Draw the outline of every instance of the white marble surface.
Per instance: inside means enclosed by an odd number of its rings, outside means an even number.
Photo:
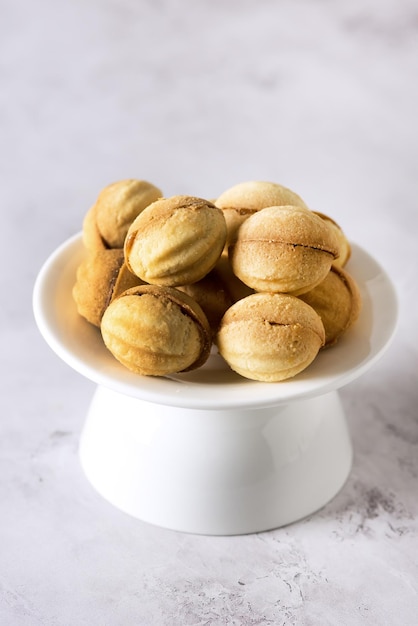
[[[0,623],[10,626],[262,625],[416,625],[418,610],[418,348],[417,344],[418,112],[418,9],[414,0],[251,1],[119,0],[55,2],[3,2],[0,25],[1,109],[0,195],[3,220],[2,249],[0,479]],[[388,271],[399,291],[400,325],[395,342],[379,364],[341,392],[355,448],[354,467],[344,490],[319,513],[285,528],[249,536],[229,537],[192,536],[152,527],[117,511],[93,491],[81,471],[77,455],[79,436],[94,387],[56,357],[38,334],[31,311],[31,291],[40,265],[57,245],[80,228],[81,219],[104,185],[125,177],[145,178],[160,186],[166,195],[185,193],[214,197],[233,183],[251,179],[274,180],[294,189],[314,208],[334,216],[351,238],[369,250]]]

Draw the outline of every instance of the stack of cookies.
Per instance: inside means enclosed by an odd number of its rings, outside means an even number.
[[[360,295],[355,281],[344,268],[351,252],[350,245],[340,226],[326,215],[312,211],[296,193],[277,183],[247,181],[226,190],[215,200],[183,195],[165,198],[159,189],[147,181],[123,180],[104,188],[83,221],[83,240],[87,254],[78,269],[73,294],[80,315],[100,329],[106,347],[127,368],[141,375],[159,376],[196,369],[205,363],[214,344],[231,369],[248,379],[275,382],[291,378],[310,365],[321,349],[334,345],[355,321],[360,313]]]

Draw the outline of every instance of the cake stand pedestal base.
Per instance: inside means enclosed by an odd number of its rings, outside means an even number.
[[[347,479],[352,464],[352,446],[338,392],[334,391],[326,394],[277,406],[247,409],[205,410],[174,407],[148,402],[98,386],[92,401],[80,441],[80,459],[88,480],[103,497],[119,509],[146,522],[174,530],[209,535],[232,535],[258,532],[279,527],[300,519],[320,509],[336,495]]]

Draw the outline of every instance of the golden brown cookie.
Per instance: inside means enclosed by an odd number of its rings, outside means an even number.
[[[175,196],[170,198],[161,199],[147,207],[134,221],[129,229],[125,242],[125,259],[130,270],[148,283],[166,286],[178,286],[198,281],[214,267],[222,252],[226,239],[226,224],[222,211],[206,200],[189,196]]]
[[[93,212],[99,234],[106,248],[123,248],[124,242],[129,226],[143,209],[163,195],[160,189],[147,181],[132,179],[127,179],[116,182],[105,187],[100,193],[95,204]]]
[[[204,364],[210,354],[211,340],[209,324],[202,310],[196,302],[186,294],[174,288],[145,285],[130,289],[124,292],[109,305],[102,318],[101,329],[104,343],[116,359],[133,372],[144,375],[158,376],[197,368]]]
[[[354,279],[348,272],[337,266],[332,266],[330,271],[324,280],[312,290],[300,296],[302,300],[310,305],[320,316],[324,325],[326,338],[324,347],[334,345],[340,338],[353,324],[358,318],[361,308],[361,296],[357,285]]]
[[[82,225],[82,239],[85,247],[90,251],[94,252],[108,249],[107,245],[101,236],[97,225],[96,216],[96,205],[93,205],[87,212],[84,217]],[[122,248],[123,246],[118,247]]]
[[[298,295],[311,289],[325,278],[334,260],[340,253],[336,236],[324,221],[308,209],[292,206],[267,207],[253,214],[239,227],[236,243],[229,247],[229,255],[233,271],[243,282],[257,291],[283,292]]]
[[[126,289],[141,283],[140,279],[131,273],[125,265],[123,250],[119,249],[103,250],[89,253],[77,269],[76,282],[73,288],[73,297],[76,303],[78,312],[92,324],[99,327],[104,311],[114,297]]]
[[[321,319],[314,309],[298,298],[287,294],[257,293],[240,300],[227,310],[222,319],[216,340],[220,354],[234,371],[247,378],[260,381],[275,382],[293,377],[311,364],[325,340],[325,333]]]
[[[241,224],[252,214],[264,208],[272,206],[293,205],[308,208],[300,196],[291,190],[277,183],[262,181],[247,181],[233,186],[222,193],[217,199],[215,205],[223,209],[227,226],[227,243],[229,244],[235,241],[237,231]]]
[[[253,292],[253,290],[240,281],[233,273],[227,258],[222,255],[214,268],[204,277],[201,280],[191,284],[178,287],[178,289],[186,293],[196,301],[201,306],[207,317],[213,333],[216,333],[221,319],[227,309],[235,302]]]
[[[227,291],[232,302],[233,303],[253,293],[253,289],[244,283],[233,273],[231,265],[227,256],[222,255],[219,260],[214,269],[216,270],[217,274],[224,285],[226,290]]]
[[[334,232],[337,237],[339,245],[339,256],[333,261],[333,265],[340,267],[344,267],[351,255],[351,247],[350,243],[340,225],[336,222],[330,217],[322,213],[315,211],[315,214],[319,216],[326,221],[329,226]]]

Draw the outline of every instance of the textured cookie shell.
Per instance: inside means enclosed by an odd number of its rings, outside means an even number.
[[[127,269],[125,264],[123,250],[119,249],[105,249],[87,253],[86,257],[77,268],[76,281],[72,292],[79,314],[96,326],[100,326],[103,313],[113,298],[126,289],[138,285],[141,281]]]
[[[215,203],[218,207],[222,208],[224,212],[228,232],[227,239],[228,244],[234,242],[238,229],[247,218],[254,213],[264,208],[274,206],[293,205],[308,208],[300,196],[288,188],[277,183],[264,181],[246,181],[233,186],[222,193],[217,199]]]
[[[308,208],[300,196],[288,188],[275,182],[257,181],[248,181],[237,184],[223,192],[216,200],[216,206],[223,208],[239,208],[248,209],[256,211],[270,206],[291,205]]]
[[[318,313],[322,320],[325,330],[325,347],[334,345],[341,337],[354,323],[358,319],[361,308],[361,296],[357,284],[352,276],[345,270],[337,266],[332,266],[330,271],[324,280],[312,290],[300,296],[303,301],[307,303]]]
[[[129,226],[143,209],[163,195],[160,189],[147,181],[132,179],[126,179],[110,184],[101,191],[96,201],[94,213],[98,231],[107,248],[123,248],[124,242]]]
[[[277,206],[263,209],[254,214],[245,221],[239,229],[236,242],[229,247],[229,256],[234,273],[246,284],[257,291],[268,291],[288,293],[295,295],[308,291],[325,278],[333,261],[339,254],[337,237],[322,219],[307,209],[291,206]]]
[[[219,352],[232,369],[246,378],[268,382],[276,382],[290,378],[301,372],[313,362],[325,340],[325,333],[321,319],[311,307],[296,297],[285,294],[266,294],[256,293],[236,302],[224,315],[216,339]]]
[[[82,235],[83,243],[87,250],[94,252],[108,249],[107,245],[103,239],[98,228],[96,218],[96,205],[93,205],[84,216],[82,226]],[[123,247],[119,245],[119,249]]]
[[[339,254],[337,258],[333,261],[333,265],[339,267],[344,267],[348,261],[351,255],[351,246],[349,241],[343,230],[339,224],[334,220],[330,217],[320,212],[315,211],[314,213],[323,219],[333,231],[337,238],[339,246]]]
[[[217,331],[221,318],[229,307],[235,302],[253,292],[250,288],[245,285],[232,272],[228,259],[223,254],[213,269],[204,277],[200,281],[187,285],[178,287],[178,289],[190,295],[201,306],[207,317],[213,332]]]
[[[201,308],[187,295],[175,289],[148,285],[130,289],[124,292],[109,305],[102,318],[101,330],[104,343],[117,360],[130,370],[138,374],[158,376],[197,368],[204,364],[210,353],[211,341],[209,324]]]
[[[206,200],[188,196],[176,196],[160,200],[147,207],[135,220],[129,229],[125,243],[125,259],[130,270],[148,283],[166,286],[179,286],[195,282],[201,279],[214,267],[222,252],[226,239],[226,224],[222,211]]]

